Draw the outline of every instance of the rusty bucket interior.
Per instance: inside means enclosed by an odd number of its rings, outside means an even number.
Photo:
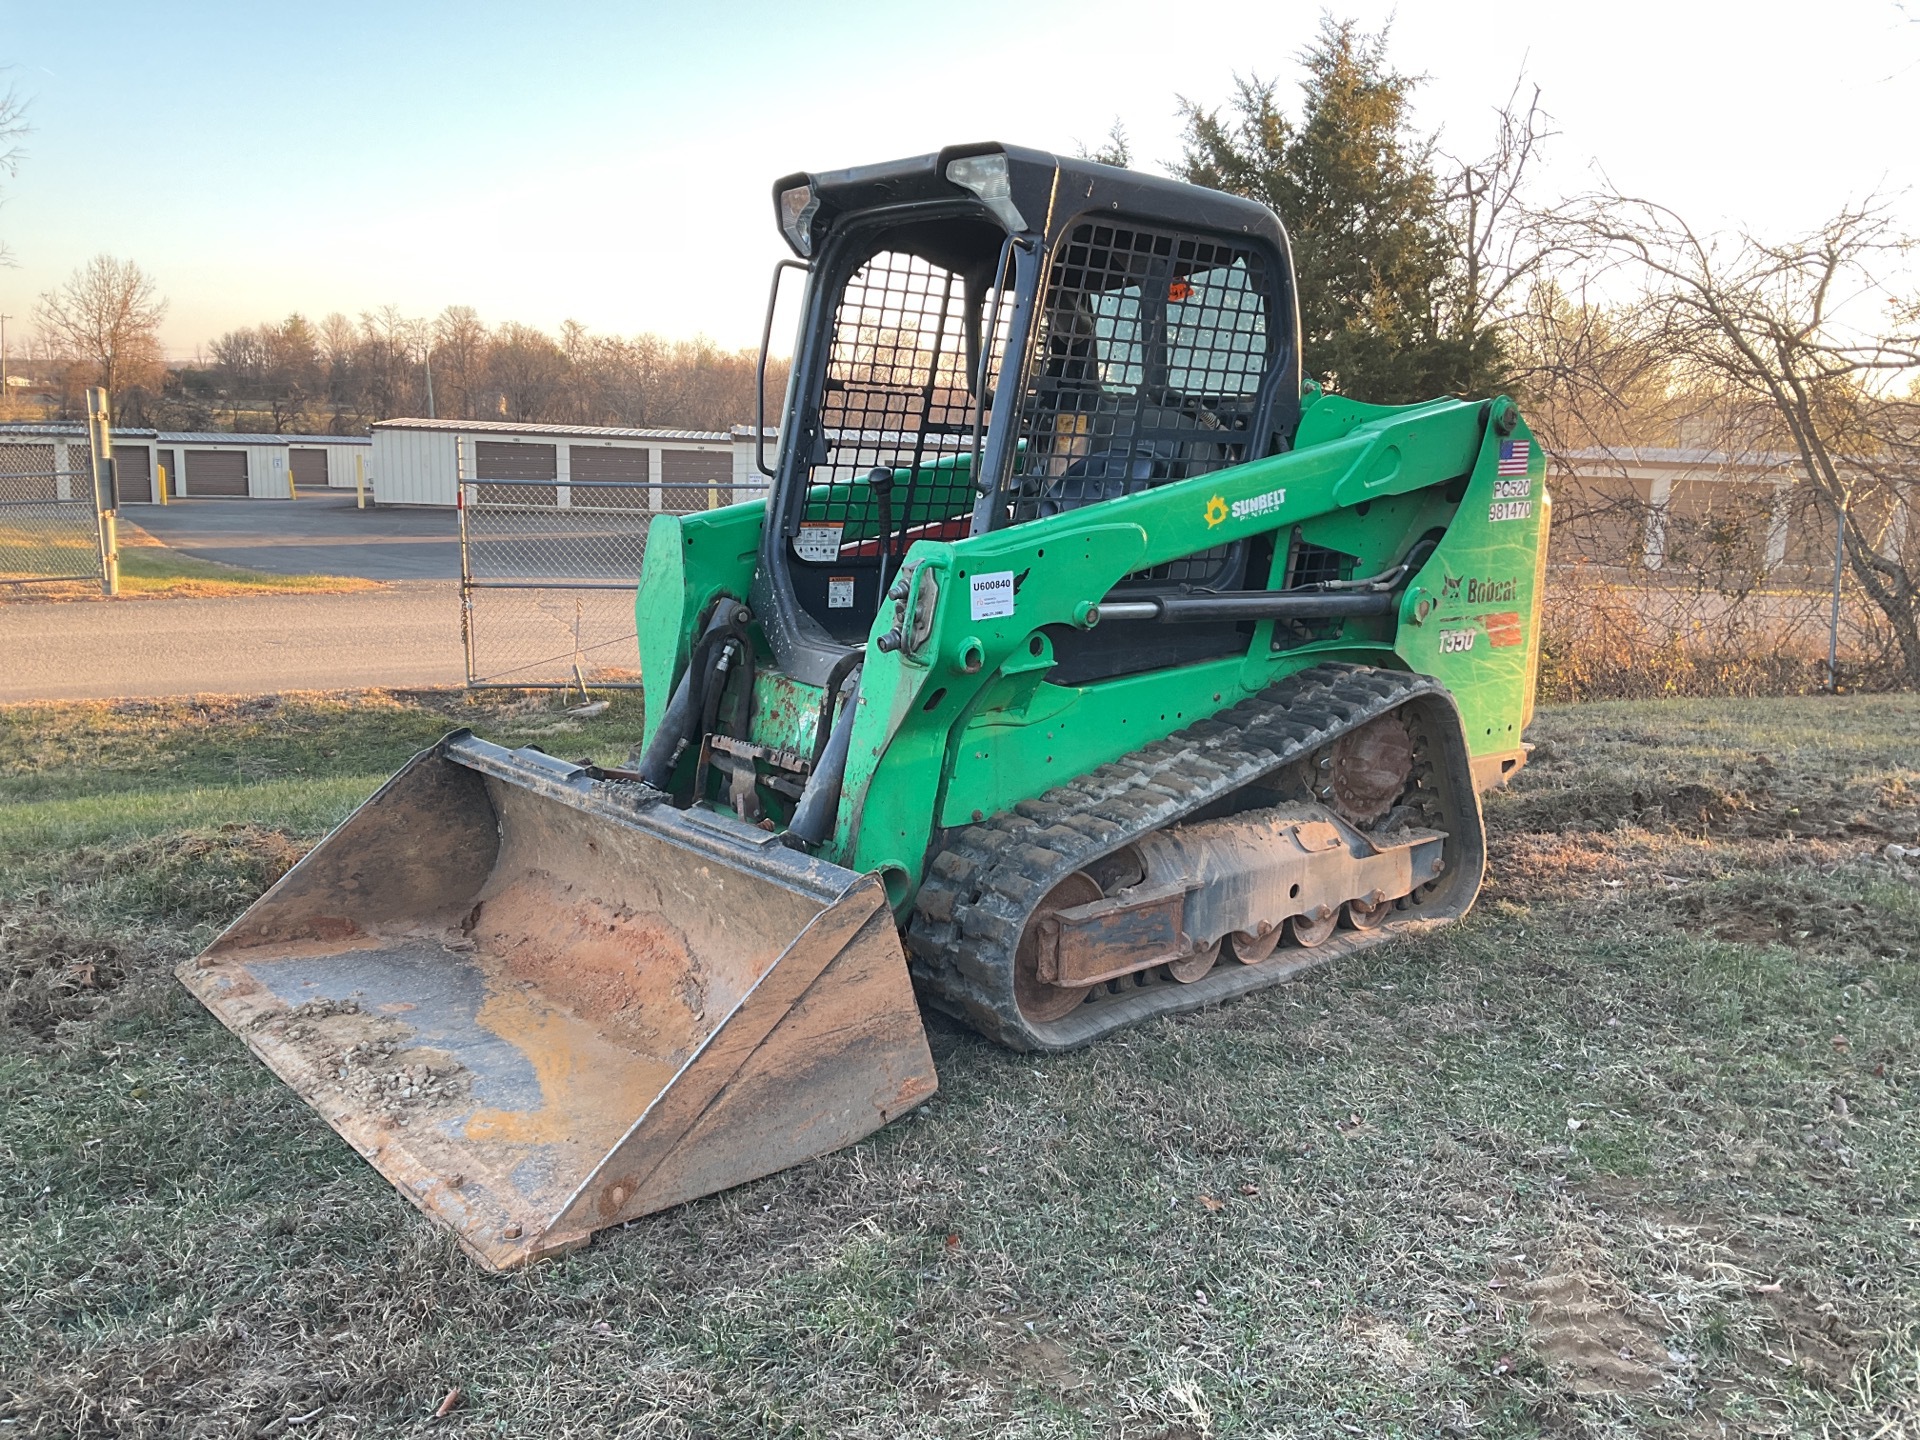
[[[459,732],[414,759],[179,974],[188,987],[385,1176],[486,1264],[503,1268],[584,1243],[594,1230],[759,1177],[856,1141],[932,1095],[937,1081],[882,883],[780,846],[770,835],[722,816],[676,810],[645,791],[534,751],[509,751]]]

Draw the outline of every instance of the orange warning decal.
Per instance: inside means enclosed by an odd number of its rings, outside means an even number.
[[[1504,612],[1483,616],[1483,621],[1491,646],[1504,647],[1521,644],[1524,639],[1522,617],[1516,612]]]

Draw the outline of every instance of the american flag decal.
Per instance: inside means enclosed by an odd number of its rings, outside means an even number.
[[[1530,459],[1530,442],[1523,440],[1508,440],[1500,443],[1496,475],[1501,476],[1528,476]]]

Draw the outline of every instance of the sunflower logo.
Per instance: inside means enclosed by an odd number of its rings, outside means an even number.
[[[1205,519],[1209,528],[1215,527],[1226,520],[1229,514],[1227,502],[1220,495],[1215,495],[1208,501],[1205,512]]]

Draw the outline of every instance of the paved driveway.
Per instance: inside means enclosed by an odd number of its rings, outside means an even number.
[[[401,507],[355,508],[354,493],[308,488],[292,500],[180,499],[168,505],[129,505],[121,514],[163,543],[191,556],[278,574],[331,574],[379,580],[457,580],[460,573],[457,518],[453,510]]]
[[[0,605],[0,702],[194,694],[263,694],[287,690],[461,684],[464,680],[457,582],[401,582],[383,590],[341,594],[257,594],[215,599],[141,599]],[[257,508],[293,509],[289,502],[239,502]]]

